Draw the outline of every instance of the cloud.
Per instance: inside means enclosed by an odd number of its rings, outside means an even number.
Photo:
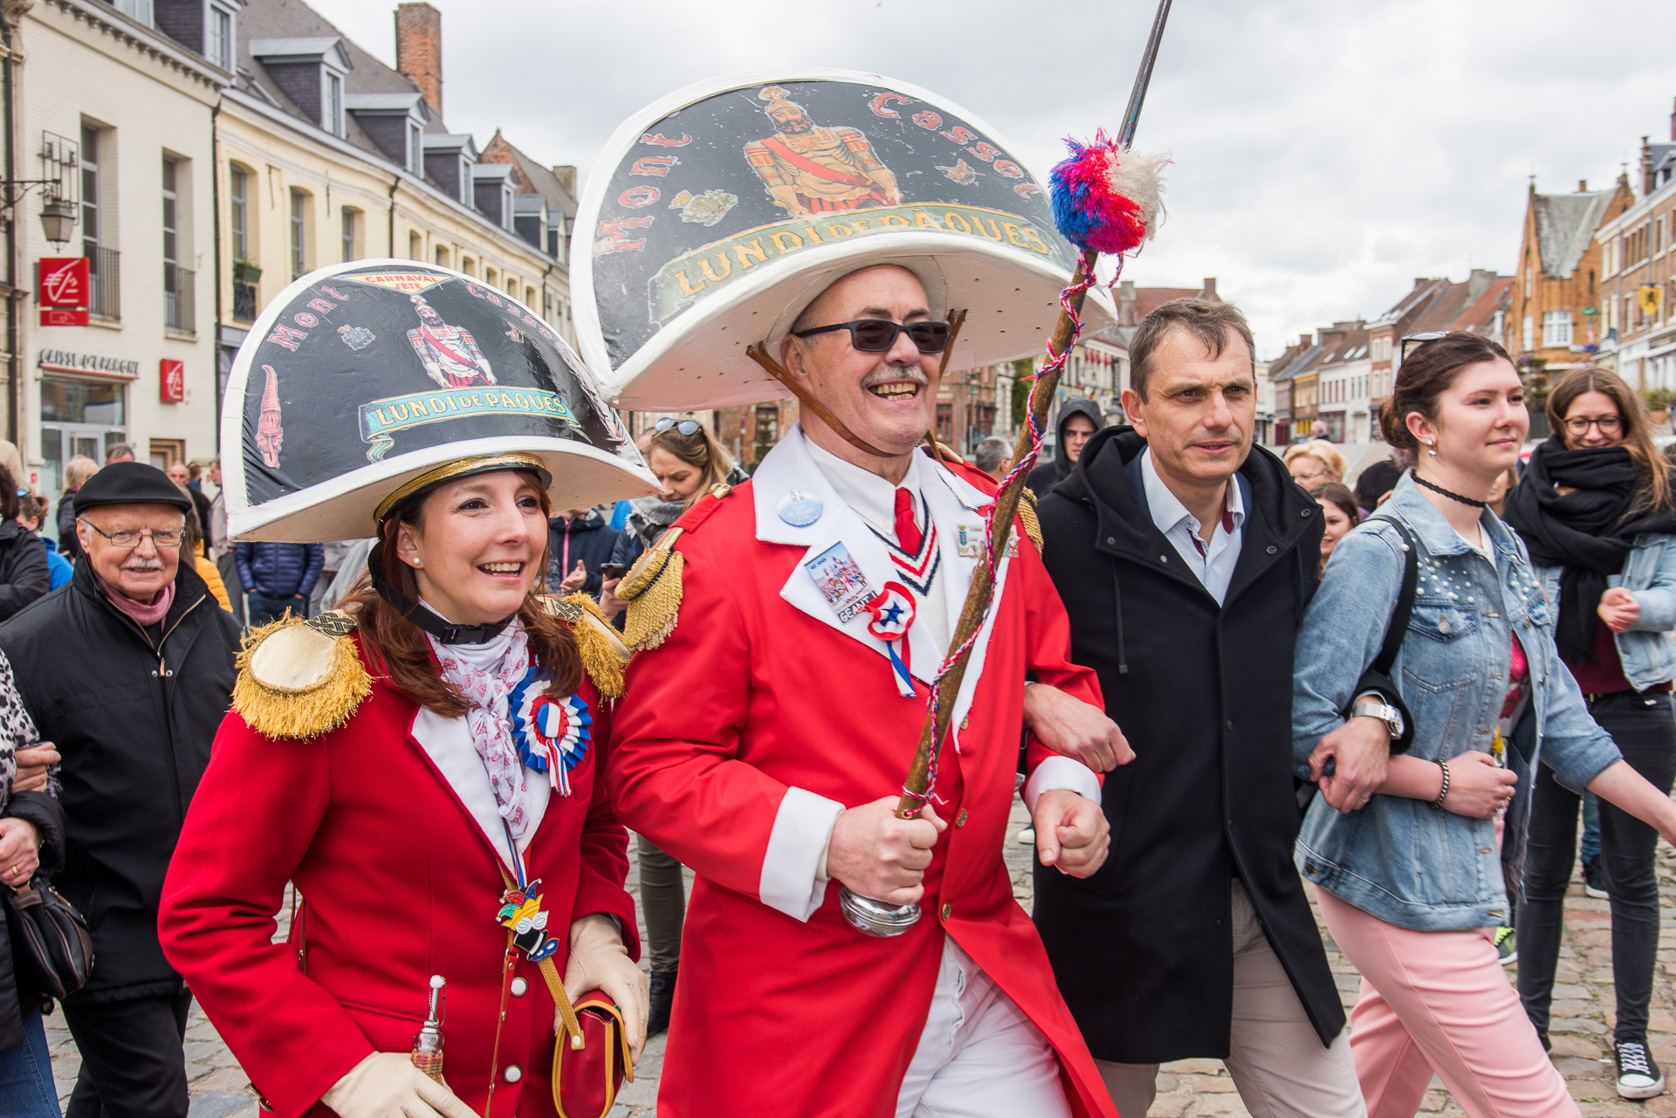
[[[1567,0],[1179,0],[1173,8],[1138,134],[1139,146],[1170,151],[1169,224],[1124,274],[1143,285],[1192,286],[1208,274],[1251,315],[1262,354],[1278,353],[1288,338],[1334,320],[1383,312],[1423,274],[1463,279],[1471,266],[1511,271],[1518,246],[1530,174],[1544,193],[1605,186],[1638,155],[1641,135],[1667,140],[1676,81],[1667,45],[1676,39],[1676,5],[1646,5],[1604,38],[1600,8]],[[705,4],[647,0],[632,6],[523,0],[432,0],[443,11],[445,108],[450,127],[486,138],[498,127],[537,159],[588,168],[619,121],[663,94],[714,75],[749,69],[826,66],[879,72],[930,89],[987,122],[1042,172],[1061,155],[1060,138],[1119,123],[1154,9],[1148,0],[1110,0],[1101,4],[1007,0],[834,0],[819,6],[736,0]],[[317,8],[366,49],[393,61],[392,3],[387,0],[319,0]]]

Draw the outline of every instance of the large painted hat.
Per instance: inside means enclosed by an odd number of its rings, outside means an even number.
[[[1060,293],[1068,285],[1078,254],[1057,234],[1045,187],[1003,140],[969,113],[924,90],[874,74],[814,69],[717,78],[668,96],[634,115],[613,136],[582,194],[570,264],[580,347],[612,401],[625,408],[667,410],[719,407],[781,397],[786,391],[746,355],[747,346],[762,342],[773,356],[792,321],[826,286],[852,271],[878,263],[899,263],[920,275],[936,316],[955,308],[969,311],[948,367],[969,368],[1042,353],[1056,323]],[[1104,293],[1090,299],[1083,318],[1095,331],[1115,320]]]
[[[322,268],[290,284],[259,316],[238,353],[226,390],[222,416],[223,474],[231,536],[247,540],[315,542],[373,536],[377,515],[392,498],[441,478],[500,463],[550,476],[549,494],[556,509],[655,493],[655,481],[583,363],[552,328],[519,302],[456,271],[407,261],[371,260]]]

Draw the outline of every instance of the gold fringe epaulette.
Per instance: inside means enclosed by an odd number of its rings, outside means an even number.
[[[611,699],[621,698],[624,693],[624,669],[631,656],[631,652],[594,599],[584,593],[576,593],[562,599],[549,597],[544,602],[549,612],[568,623],[575,638],[584,669],[601,695]]]
[[[675,629],[683,594],[684,556],[673,547],[685,532],[695,529],[711,516],[733,489],[728,483],[716,483],[710,492],[690,506],[650,549],[644,552],[622,579],[613,593],[628,605],[623,638],[630,650],[635,652],[659,647]]]
[[[345,724],[371,692],[371,680],[349,635],[357,627],[354,615],[344,611],[331,611],[308,620],[288,618],[248,631],[236,662],[238,673],[233,692],[233,707],[256,731],[272,739],[309,739],[334,730]]]
[[[684,556],[672,547],[684,530],[675,527],[639,557],[618,585],[614,594],[628,604],[623,638],[629,648],[635,652],[660,646],[674,630],[683,594]]]
[[[1044,540],[1036,509],[1036,495],[1026,487],[1021,493],[1021,499],[1017,507],[1017,514],[1024,528],[1026,534],[1034,545],[1038,555],[1043,554]]]

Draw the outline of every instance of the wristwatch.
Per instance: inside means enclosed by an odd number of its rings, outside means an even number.
[[[1372,700],[1359,702],[1351,708],[1351,717],[1372,717],[1384,723],[1392,740],[1396,741],[1402,737],[1405,726],[1402,712],[1396,707]]]

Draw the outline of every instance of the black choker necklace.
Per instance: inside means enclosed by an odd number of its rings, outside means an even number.
[[[1433,483],[1421,477],[1416,470],[1411,470],[1410,475],[1417,484],[1460,503],[1480,509],[1488,508],[1488,502],[1463,496]]]
[[[378,573],[382,564],[382,549],[384,545],[381,540],[372,550],[368,559],[368,571],[372,587],[379,596],[408,620],[445,645],[481,645],[497,637],[516,618],[516,613],[501,621],[484,625],[470,626],[452,624],[383,579]]]

